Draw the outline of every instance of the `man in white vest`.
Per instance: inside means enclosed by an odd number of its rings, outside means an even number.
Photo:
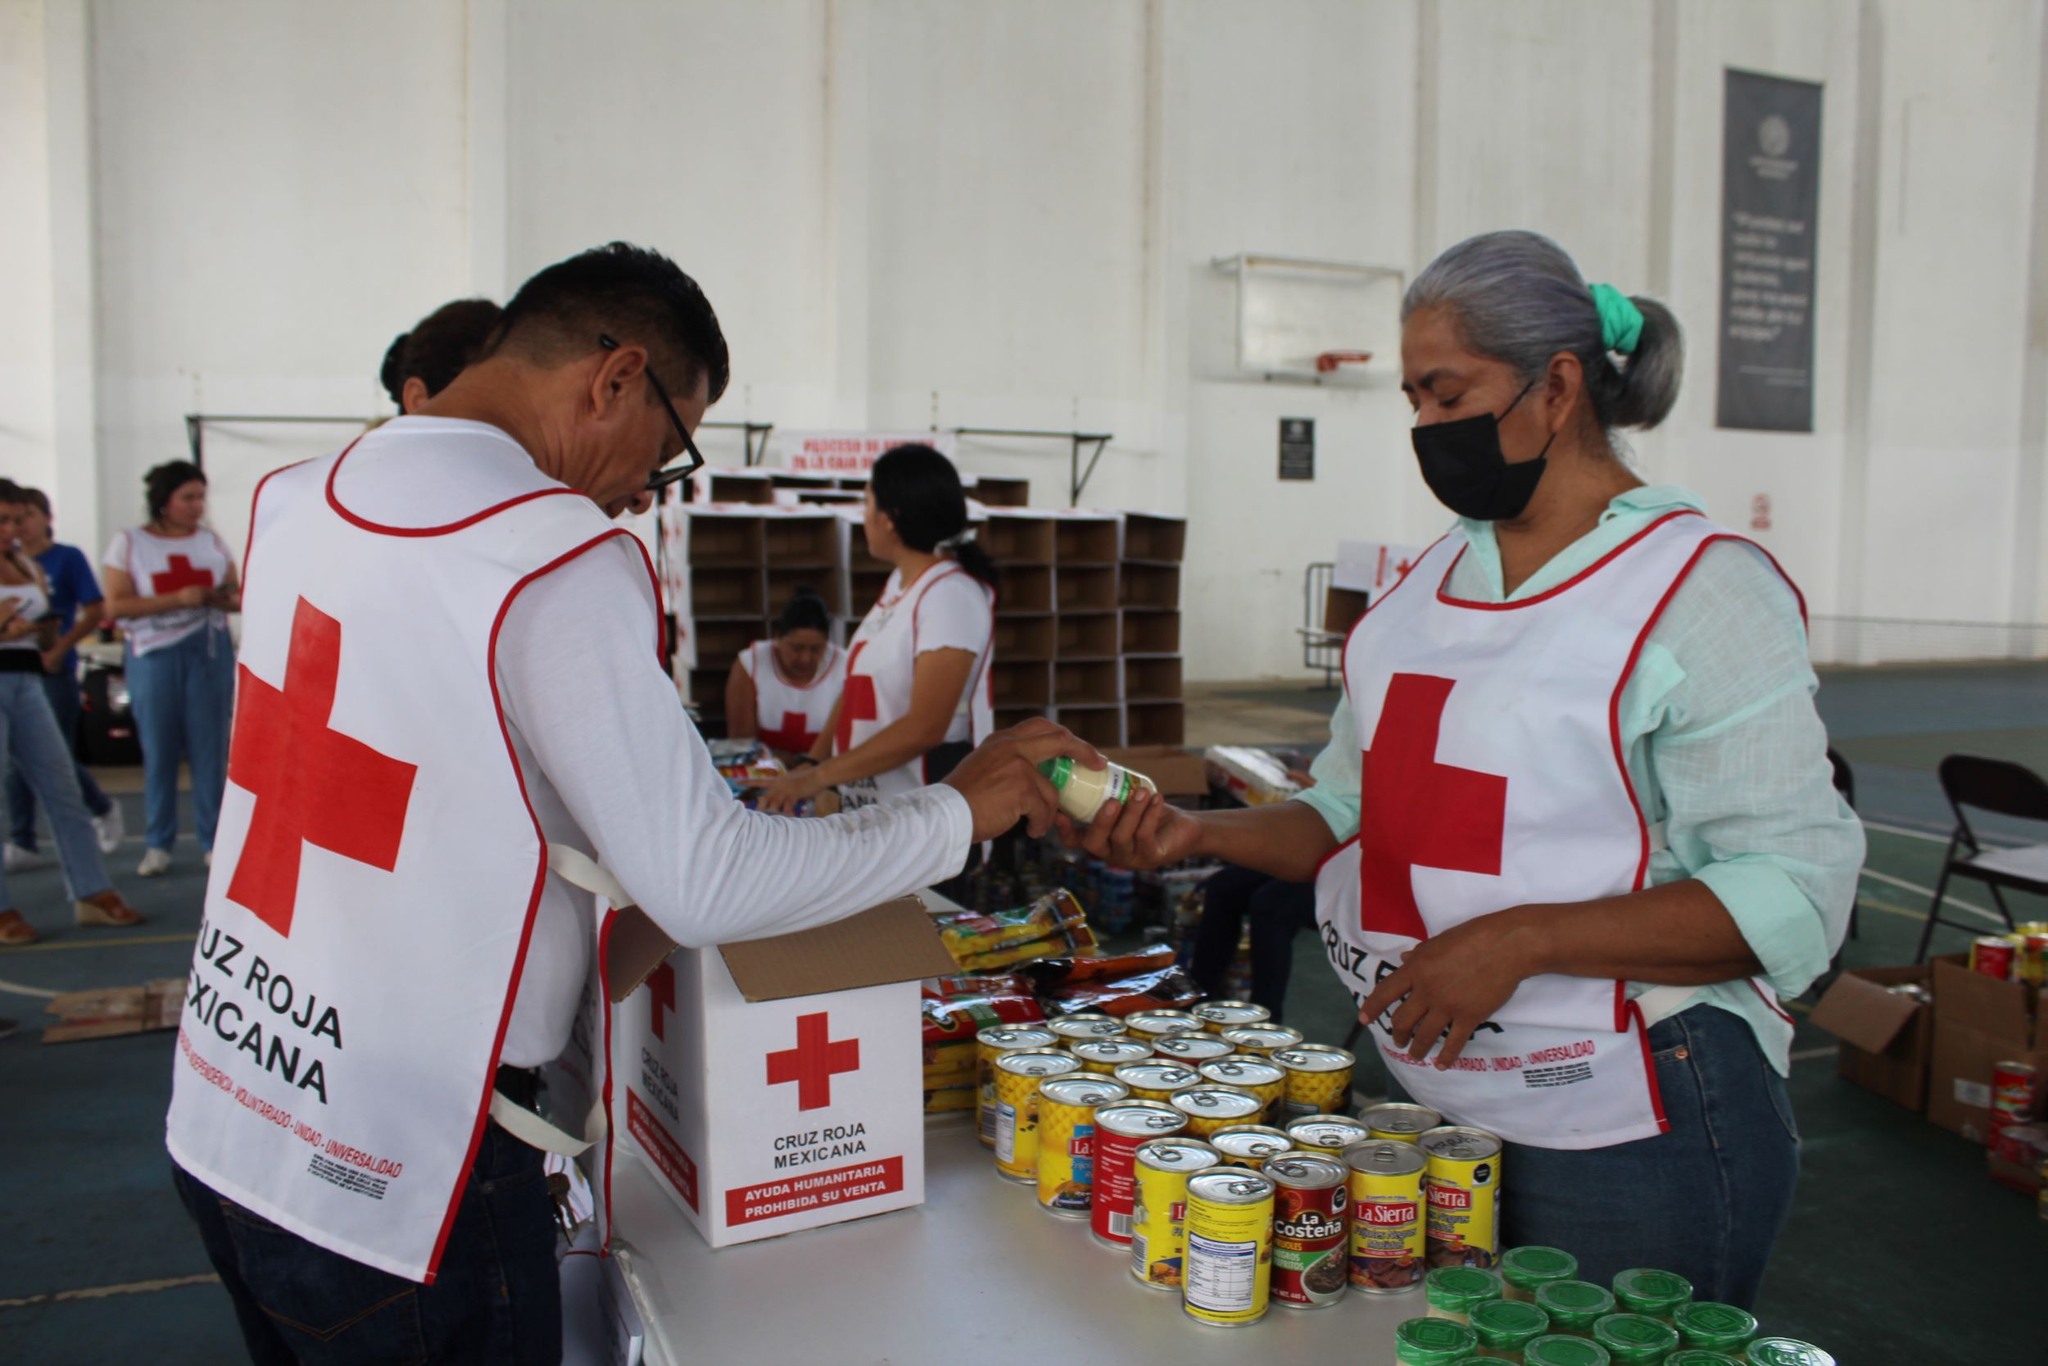
[[[1025,821],[1043,831],[1055,798],[1034,764],[1059,753],[1100,762],[1085,744],[1044,721],[996,736],[941,785],[853,815],[810,821],[749,813],[730,798],[659,660],[659,595],[641,543],[610,519],[646,501],[730,376],[727,348],[711,306],[692,280],[660,254],[614,242],[541,271],[508,304],[492,351],[413,415],[396,418],[337,454],[273,473],[257,490],[245,576],[245,618],[228,784],[179,1040],[167,1139],[180,1190],[226,1286],[255,1362],[557,1361],[560,1345],[554,1231],[541,1154],[489,1119],[494,1091],[531,1104],[536,1070],[564,1050],[591,963],[593,901],[547,871],[550,843],[588,854],[679,943],[704,946],[812,927],[959,872],[971,845]]]

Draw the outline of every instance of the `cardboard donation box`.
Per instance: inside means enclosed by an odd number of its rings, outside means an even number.
[[[918,979],[956,970],[920,901],[906,897],[816,930],[716,948],[678,950],[613,1012],[613,1127],[619,1143],[636,1151],[688,1220],[714,1248],[917,1205],[923,1198],[923,1082]],[[652,1212],[619,1210],[617,1232],[631,1242],[630,1220]]]
[[[2010,1061],[2030,1064],[2048,1074],[2048,1038],[2041,1027],[2040,989],[2021,983],[2001,980],[1971,971],[1960,955],[1936,959],[1933,964],[1935,1005],[1934,1039],[1927,1112],[1930,1121],[1981,1143],[1988,1138],[1992,1072],[1997,1063]]]
[[[1816,1004],[1810,1020],[1839,1039],[1838,1075],[1918,1113],[1925,1108],[1933,1028],[1933,1009],[1926,1001],[1894,989],[1903,986],[1929,987],[1932,971],[1929,965],[1844,971]]]
[[[1207,796],[1209,788],[1207,769],[1202,757],[1177,745],[1143,745],[1103,750],[1104,755],[1112,762],[1145,775],[1153,780],[1162,796],[1169,798],[1201,798]]]

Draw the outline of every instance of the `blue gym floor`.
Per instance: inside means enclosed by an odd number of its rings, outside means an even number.
[[[183,976],[198,920],[205,871],[190,840],[180,844],[172,873],[150,881],[132,875],[142,845],[134,839],[111,862],[118,887],[152,919],[138,930],[79,929],[69,925],[60,877],[52,868],[9,876],[14,901],[47,937],[33,948],[0,951],[0,1013],[20,1020],[20,1033],[0,1043],[0,1206],[8,1216],[0,1244],[0,1362],[216,1364],[242,1360],[230,1310],[172,1192],[161,1133],[171,1073],[172,1033],[51,1046],[41,1044],[43,993]],[[1768,1329],[1830,1345],[1844,1363],[2044,1361],[2037,1296],[2048,1268],[2048,1230],[2028,1200],[1987,1181],[1981,1149],[1835,1077],[1832,1041],[1802,1024],[1791,1085],[1803,1132],[1805,1177],[1759,1309]],[[1909,960],[1951,821],[1932,774],[1941,755],[1961,750],[2017,759],[2048,773],[2048,665],[1833,672],[1824,677],[1820,702],[1835,744],[1855,766],[1859,804],[1871,831],[1859,936],[1842,958],[1851,967]],[[1211,689],[1191,704],[1191,733],[1224,722],[1243,743],[1312,741],[1335,695],[1315,688],[1249,685]],[[1300,936],[1288,1016],[1315,1038],[1340,1041],[1350,1020],[1310,936]],[[131,831],[142,824],[130,774],[122,797]],[[1965,934],[1942,930],[1936,951],[1962,948]],[[2048,909],[2020,897],[2014,911],[2039,919]],[[1961,900],[1980,909],[1988,903],[1968,889]]]

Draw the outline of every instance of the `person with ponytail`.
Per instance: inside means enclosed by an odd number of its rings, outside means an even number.
[[[1417,414],[1410,438],[1422,479],[1458,520],[1363,617],[1345,649],[1346,686],[1311,788],[1294,801],[1241,813],[1184,813],[1144,795],[1069,836],[1116,865],[1140,869],[1202,856],[1317,885],[1318,915],[1334,966],[1388,1067],[1391,1091],[1503,1138],[1500,1248],[1534,1243],[1570,1250],[1584,1279],[1602,1284],[1627,1267],[1661,1267],[1690,1279],[1697,1298],[1751,1306],[1792,1201],[1800,1147],[1785,1084],[1793,1026],[1782,1005],[1824,973],[1845,931],[1865,847],[1861,826],[1834,791],[1797,590],[1761,547],[1708,521],[1699,499],[1672,485],[1646,485],[1628,464],[1619,429],[1656,427],[1675,408],[1682,366],[1681,329],[1664,306],[1585,279],[1558,244],[1528,231],[1479,235],[1444,252],[1410,285],[1402,309],[1402,386]]]
[[[417,412],[426,400],[440,393],[458,374],[485,355],[504,314],[500,306],[484,298],[465,298],[444,304],[391,342],[380,367],[379,381],[402,416]]]
[[[865,496],[864,530],[869,553],[892,565],[894,572],[849,645],[845,683],[829,729],[807,756],[815,761],[764,789],[761,810],[786,812],[828,788],[837,788],[846,809],[856,809],[939,781],[994,728],[989,675],[998,571],[969,528],[964,490],[951,460],[927,445],[893,447],[876,461]]]
[[[807,756],[827,731],[844,682],[845,654],[830,640],[831,620],[824,600],[812,589],[799,587],[772,625],[770,639],[753,643],[734,661],[726,686],[726,734],[731,739],[758,738],[783,757]]]

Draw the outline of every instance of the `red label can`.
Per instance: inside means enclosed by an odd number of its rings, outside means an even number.
[[[2007,1127],[2023,1123],[2032,1117],[2036,1100],[2037,1077],[2034,1065],[2016,1061],[2001,1061],[1994,1064],[1991,1082],[1991,1101],[1987,1134],[1987,1143],[1995,1148],[2000,1133]]]
[[[1290,1154],[1268,1160],[1264,1173],[1276,1184],[1270,1295],[1272,1303],[1299,1309],[1326,1307],[1341,1298],[1349,1283],[1349,1204],[1346,1167],[1323,1157]]]
[[[2017,947],[2012,939],[2002,936],[1985,936],[1974,940],[1970,952],[1970,967],[1974,972],[2001,980],[2010,980],[2015,976],[2014,967]]]
[[[1090,1208],[1090,1232],[1096,1240],[1115,1249],[1129,1248],[1135,1199],[1135,1155],[1138,1147],[1155,1139],[1180,1134],[1187,1124],[1184,1116],[1169,1106],[1154,1102],[1128,1100],[1099,1108],[1095,1113],[1093,1196]]]

